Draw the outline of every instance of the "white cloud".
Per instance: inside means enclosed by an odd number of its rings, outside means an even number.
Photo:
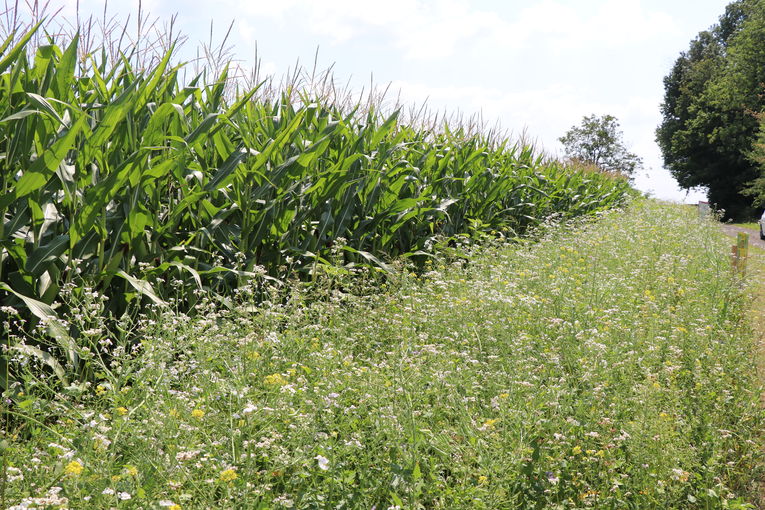
[[[355,0],[282,0],[278,2],[251,2],[236,6],[248,17],[270,19],[291,24],[293,28],[306,31],[337,46],[371,34],[387,42],[399,51],[404,58],[416,60],[442,59],[453,55],[461,47],[491,46],[498,54],[507,51],[536,51],[542,46],[567,52],[580,50],[595,45],[601,48],[605,40],[611,46],[623,46],[649,40],[660,34],[670,33],[677,28],[671,17],[661,12],[646,10],[640,0],[607,0],[596,2],[593,9],[583,8],[579,2],[556,0],[539,1],[517,11],[512,18],[502,17],[499,13],[475,8],[467,0],[443,0],[435,2],[422,0],[389,0],[382,2],[366,2]]]
[[[436,59],[451,56],[459,45],[469,43],[504,28],[506,24],[490,12],[472,9],[469,2],[457,0],[444,0],[437,2],[428,2],[421,0],[390,0],[383,2],[362,2],[355,0],[320,0],[308,1],[291,0],[270,3],[263,9],[264,2],[252,2],[241,7],[251,18],[267,18],[282,22],[289,20],[296,29],[307,31],[337,46],[371,34],[380,37],[401,53],[405,59]]]

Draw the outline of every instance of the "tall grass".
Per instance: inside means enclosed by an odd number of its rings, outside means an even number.
[[[309,280],[333,249],[343,254],[343,262],[386,269],[385,259],[424,256],[436,241],[460,236],[519,235],[553,215],[569,217],[601,211],[622,203],[628,189],[627,181],[546,161],[529,146],[516,144],[493,134],[474,133],[458,126],[433,131],[399,122],[399,110],[385,113],[375,103],[343,105],[322,100],[309,92],[287,88],[277,95],[259,95],[258,87],[237,89],[225,65],[214,77],[206,71],[187,79],[184,65],[175,63],[175,45],[156,44],[157,58],[105,51],[82,51],[82,36],[76,35],[59,48],[53,35],[40,36],[41,22],[23,32],[11,32],[0,48],[0,293],[3,305],[26,309],[69,358],[76,359],[71,347],[83,333],[72,321],[53,319],[67,310],[60,291],[67,284],[92,287],[110,296],[103,313],[118,318],[143,302],[191,308],[200,289],[224,295],[244,282],[295,275]]]
[[[754,352],[756,341],[746,317],[748,284],[758,280],[758,273],[744,282],[731,272],[726,240],[717,225],[680,206],[638,200],[631,206],[575,228],[552,228],[542,241],[482,249],[462,268],[437,258],[425,275],[398,273],[373,295],[336,295],[333,300],[306,302],[298,286],[292,300],[227,311],[209,301],[195,318],[169,311],[141,321],[141,351],[131,352],[129,344],[114,344],[114,358],[101,362],[94,382],[73,384],[51,399],[39,398],[44,388],[58,385],[55,376],[36,369],[40,363],[25,353],[13,354],[23,396],[12,410],[17,419],[6,431],[7,486],[5,503],[19,510],[47,501],[74,508],[419,509],[752,509],[761,498],[765,422]],[[94,292],[79,306],[81,315],[99,318],[103,297]],[[93,329],[93,344],[110,337]]]

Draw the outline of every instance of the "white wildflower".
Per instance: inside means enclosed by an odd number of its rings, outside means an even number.
[[[329,469],[329,460],[325,457],[321,455],[318,455],[314,458],[317,460],[319,469],[324,470],[326,470],[325,471]]]

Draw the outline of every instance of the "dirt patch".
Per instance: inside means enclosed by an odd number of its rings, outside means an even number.
[[[765,250],[765,240],[760,239],[759,231],[756,229],[751,229],[727,224],[723,224],[722,227],[723,231],[730,236],[735,237],[738,232],[742,232],[750,234],[749,240],[751,245],[759,247]]]

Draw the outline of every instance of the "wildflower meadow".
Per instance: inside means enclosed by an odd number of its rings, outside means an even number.
[[[598,219],[543,226],[537,242],[493,243],[477,249],[455,250],[431,261],[427,272],[415,273],[402,264],[382,283],[368,270],[349,277],[328,271],[313,287],[274,288],[270,301],[252,302],[245,289],[237,295],[238,305],[231,310],[205,297],[194,315],[162,309],[139,319],[140,344],[111,346],[112,357],[93,360],[96,380],[62,387],[54,374],[39,370],[40,359],[18,352],[12,361],[18,372],[17,395],[30,395],[7,417],[13,425],[3,437],[2,501],[8,508],[562,508],[756,508],[763,469],[763,412],[747,281],[731,271],[727,245],[716,224],[683,207],[639,199],[624,209],[602,213]],[[106,297],[93,290],[78,309],[100,341],[108,341],[109,331],[98,320]],[[749,272],[759,266],[755,254]]]
[[[760,334],[765,328],[757,314],[763,255],[754,250],[746,276],[730,267],[729,244],[713,219],[700,219],[695,209],[642,198],[626,177],[575,161],[561,162],[540,153],[533,144],[472,120],[404,108],[373,89],[364,98],[339,89],[331,73],[298,72],[281,84],[242,74],[221,46],[204,48],[207,64],[181,62],[173,22],[147,25],[139,9],[135,39],[111,19],[79,20],[68,33],[34,1],[30,20],[18,15],[17,1],[0,18],[0,508],[13,509],[527,509],[750,509],[765,504]]]

